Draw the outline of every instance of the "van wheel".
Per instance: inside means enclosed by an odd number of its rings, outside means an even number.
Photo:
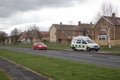
[[[95,51],[98,51],[100,49],[95,49]]]
[[[90,49],[91,48],[87,47],[87,51],[90,51]]]
[[[75,51],[77,51],[75,47],[74,50]]]

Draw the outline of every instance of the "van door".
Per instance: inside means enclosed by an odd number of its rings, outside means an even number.
[[[76,43],[76,47],[75,45],[76,50],[81,50],[81,40],[77,40]]]
[[[82,40],[81,48],[82,50],[86,50],[87,48],[87,42],[84,40]]]

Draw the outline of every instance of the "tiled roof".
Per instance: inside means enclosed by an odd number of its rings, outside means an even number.
[[[43,36],[44,34],[48,34],[50,33],[46,31],[42,31],[40,32]]]
[[[80,29],[89,28],[93,26],[93,24],[82,24],[82,23],[79,25],[71,25],[59,24],[55,24],[51,25],[53,26],[58,30],[76,30]]]
[[[111,22],[112,24],[116,25],[120,25],[120,17],[115,17],[115,18],[107,16],[104,16],[104,18],[105,18]]]
[[[0,35],[3,34],[5,34],[5,32],[1,31],[0,30]]]

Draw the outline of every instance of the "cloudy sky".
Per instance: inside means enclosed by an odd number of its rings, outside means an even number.
[[[118,13],[120,13],[120,9],[119,4],[120,6],[120,1],[118,0],[0,0],[0,31],[5,31],[8,33],[9,33],[15,28],[21,29],[23,31],[29,28],[30,25],[32,25],[36,24],[36,26],[39,26],[41,31],[48,31],[51,25],[54,24],[58,24],[61,22],[64,24],[77,24],[79,20],[80,21],[84,23],[88,23],[94,20],[97,14],[100,10],[101,5],[105,2],[109,2],[110,3],[116,8]],[[120,14],[117,15],[120,16]]]

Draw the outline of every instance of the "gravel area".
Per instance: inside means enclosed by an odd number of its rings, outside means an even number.
[[[31,70],[21,66],[10,61],[8,61],[8,60],[1,57],[0,58],[0,69],[1,67],[4,71],[5,70],[6,73],[10,76],[12,80],[50,80],[50,79],[42,75],[38,74],[35,72]]]

